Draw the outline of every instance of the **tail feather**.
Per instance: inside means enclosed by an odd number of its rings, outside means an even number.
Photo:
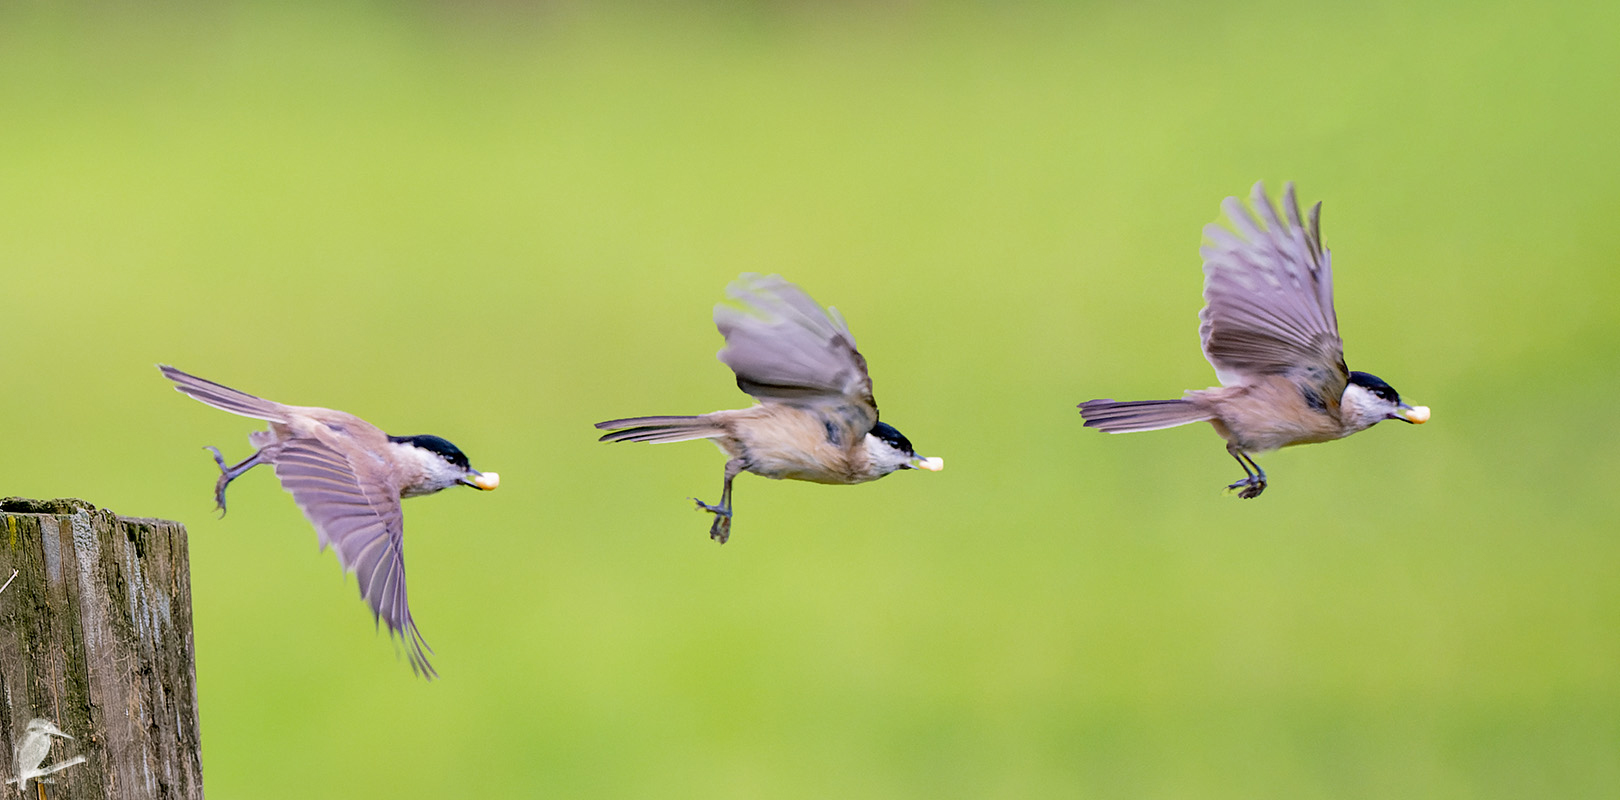
[[[1212,415],[1199,405],[1184,399],[1149,401],[1116,401],[1109,399],[1099,399],[1082,403],[1079,407],[1085,420],[1084,427],[1093,427],[1109,433],[1136,432],[1168,428],[1213,419]]]
[[[167,365],[159,364],[159,368],[165,376],[175,383],[178,391],[215,408],[247,417],[277,422],[285,422],[287,418],[284,406],[189,374]]]
[[[710,438],[723,435],[724,430],[703,416],[648,416],[605,421],[595,424],[596,428],[611,431],[600,437],[599,441],[610,442],[621,441],[659,443],[676,442]]]

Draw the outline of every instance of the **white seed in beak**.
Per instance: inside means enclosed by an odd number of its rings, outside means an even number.
[[[936,472],[943,470],[944,465],[942,457],[930,457],[928,458],[923,458],[916,462],[916,468]]]
[[[473,483],[477,488],[487,491],[496,489],[501,481],[497,472],[484,472],[473,479]]]

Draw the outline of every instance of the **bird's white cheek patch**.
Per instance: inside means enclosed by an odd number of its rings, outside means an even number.
[[[500,480],[498,473],[492,472],[485,472],[474,478],[473,482],[479,489],[487,491],[496,489],[499,486]]]
[[[917,467],[925,470],[937,472],[942,470],[944,466],[943,457],[931,457],[922,459],[917,463]]]

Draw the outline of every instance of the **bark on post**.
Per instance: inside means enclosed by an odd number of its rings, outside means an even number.
[[[203,798],[186,531],[178,522],[123,517],[76,499],[40,501],[7,497],[0,506],[0,582],[16,574],[0,594],[0,762],[7,781],[18,780],[18,752],[31,736],[38,747],[44,734],[26,730],[31,720],[44,718],[73,739],[49,737],[49,751],[37,769],[48,769],[82,755],[86,760],[46,776],[44,795],[51,798]],[[30,780],[25,797],[40,798],[37,778]],[[0,796],[15,796],[15,783],[0,787]]]

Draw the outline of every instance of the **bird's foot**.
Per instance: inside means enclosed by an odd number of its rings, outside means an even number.
[[[211,452],[221,472],[220,476],[216,484],[215,494],[216,508],[220,513],[221,519],[226,513],[225,490],[233,477],[218,447],[208,446],[204,448]]]
[[[1227,486],[1228,491],[1237,490],[1239,499],[1251,499],[1259,496],[1267,488],[1267,483],[1263,476],[1252,476]]]
[[[695,498],[688,498],[693,500],[699,510],[714,514],[715,518],[711,526],[710,538],[719,543],[723,544],[728,542],[732,516],[732,511],[729,507],[723,506],[711,505]]]
[[[706,511],[722,518],[731,518],[732,512],[729,507],[721,505],[711,505],[695,498],[690,498],[696,505],[698,510]]]

